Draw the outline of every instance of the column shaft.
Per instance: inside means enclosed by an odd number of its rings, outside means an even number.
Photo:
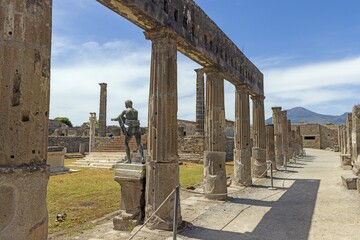
[[[225,135],[225,119],[224,96],[224,80],[221,73],[215,69],[206,69],[206,100],[205,141],[204,164],[204,192],[207,198],[216,199],[225,199],[227,196],[226,173],[225,162],[226,158]]]
[[[200,136],[204,136],[204,131],[205,113],[205,109],[204,92],[205,88],[204,83],[204,69],[196,69],[197,78],[196,81],[196,135]]]
[[[95,142],[96,124],[96,113],[90,113],[89,122],[89,153],[95,151]]]
[[[250,117],[249,100],[249,96],[248,89],[244,86],[236,86],[235,99],[235,126],[234,141],[235,139],[234,147],[235,145],[234,154],[234,176],[235,184],[240,184],[246,186],[251,186],[252,182],[251,173],[250,143]]]
[[[99,83],[100,87],[100,97],[99,116],[99,136],[101,137],[105,137],[106,135],[106,121],[107,103],[107,84],[105,83]]]
[[[353,106],[352,113],[352,151],[351,158],[354,163],[353,170],[354,174],[359,176],[360,174],[360,160],[359,156],[360,152],[360,104]]]
[[[275,155],[275,159],[276,163],[278,166],[282,166],[284,162],[283,156],[282,139],[281,117],[281,107],[273,107],[272,110],[273,111],[272,115],[272,119],[274,126],[274,137]]]
[[[49,176],[49,170],[46,164],[47,158],[48,129],[50,86],[50,68],[52,13],[52,1],[34,1],[13,0],[0,2],[0,110],[1,114],[0,119],[0,239],[47,239],[48,221],[46,202],[47,185]]]
[[[177,185],[179,185],[179,171],[177,139],[177,48],[174,34],[169,30],[161,28],[145,32],[146,38],[152,41],[151,69],[148,118],[148,126],[149,130],[148,137],[148,149],[146,179],[146,218],[148,218],[160,205]],[[164,229],[168,230],[172,229],[173,219],[173,208],[174,194],[162,207],[147,225],[151,228]],[[180,206],[179,205],[178,223],[181,224]]]
[[[254,145],[252,149],[252,173],[254,177],[267,177],[266,153],[266,141],[265,134],[266,136],[265,127],[264,104],[264,96],[252,96],[253,104],[253,127]]]
[[[288,162],[288,129],[287,124],[288,126],[287,117],[287,110],[286,112],[285,110],[281,112],[281,120],[282,138],[282,143],[283,155],[284,161]]]

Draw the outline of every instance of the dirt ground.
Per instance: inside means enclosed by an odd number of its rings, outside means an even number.
[[[285,240],[310,239],[315,240],[322,239],[351,240],[360,239],[360,194],[355,190],[348,190],[342,185],[341,175],[350,173],[350,170],[342,170],[339,166],[340,158],[338,153],[322,150],[308,149],[306,158],[298,159],[296,163],[292,163],[287,167],[288,172],[279,171],[274,174],[274,185],[277,190],[269,190],[270,179],[253,179],[255,183],[252,187],[245,189],[234,185],[228,188],[229,198],[225,201],[214,201],[205,199],[201,193],[201,188],[196,189],[197,193],[182,192],[181,199],[181,211],[185,227],[178,232],[178,239],[204,239],[215,240],[222,239],[226,240],[237,239],[268,239]],[[136,227],[131,233],[112,230],[112,222],[110,218],[93,228],[71,236],[64,237],[56,236],[51,239],[77,239],[94,240],[127,239],[139,230],[140,226]],[[160,231],[152,231],[144,227],[132,239],[165,239],[172,236],[172,232]]]

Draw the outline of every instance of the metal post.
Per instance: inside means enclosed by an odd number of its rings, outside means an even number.
[[[176,186],[175,191],[175,195],[174,208],[174,212],[173,229],[173,240],[176,240],[177,238],[177,221],[178,215],[179,199],[179,194],[180,194],[179,190],[180,190],[179,186]]]
[[[273,187],[273,164],[274,163],[270,162],[270,173],[271,183],[271,187],[267,188],[270,190],[275,190],[277,189]]]

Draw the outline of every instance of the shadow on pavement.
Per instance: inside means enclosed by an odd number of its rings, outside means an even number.
[[[230,239],[274,239],[278,240],[299,239],[308,239],[313,214],[317,196],[318,189],[320,184],[320,180],[296,179],[293,185],[276,201],[272,201],[256,200],[240,198],[231,200],[231,202],[253,206],[265,206],[271,208],[263,217],[259,224],[255,228],[253,232],[239,233],[231,231],[225,231],[213,229],[209,229],[201,226],[193,226],[182,231],[181,235],[188,237],[207,240]],[[241,215],[247,215],[246,211],[241,210]],[[221,229],[225,226],[219,226],[218,229]],[[212,217],[217,218],[222,216],[214,216]],[[236,211],[235,206],[233,211]]]

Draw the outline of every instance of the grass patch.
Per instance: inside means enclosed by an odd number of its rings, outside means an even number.
[[[119,209],[120,201],[120,185],[114,181],[114,170],[106,170],[81,168],[79,172],[69,174],[55,175],[50,177],[48,185],[47,200],[47,204],[49,216],[49,234],[68,229],[79,226],[85,223],[104,216]],[[186,188],[202,182],[203,178],[203,164],[185,163],[180,166],[180,184],[182,188]],[[57,222],[56,217],[57,213],[64,213],[68,214],[66,220],[62,222]],[[234,165],[226,163],[227,173],[232,171]],[[74,159],[65,159],[65,165],[68,165],[75,161]]]

